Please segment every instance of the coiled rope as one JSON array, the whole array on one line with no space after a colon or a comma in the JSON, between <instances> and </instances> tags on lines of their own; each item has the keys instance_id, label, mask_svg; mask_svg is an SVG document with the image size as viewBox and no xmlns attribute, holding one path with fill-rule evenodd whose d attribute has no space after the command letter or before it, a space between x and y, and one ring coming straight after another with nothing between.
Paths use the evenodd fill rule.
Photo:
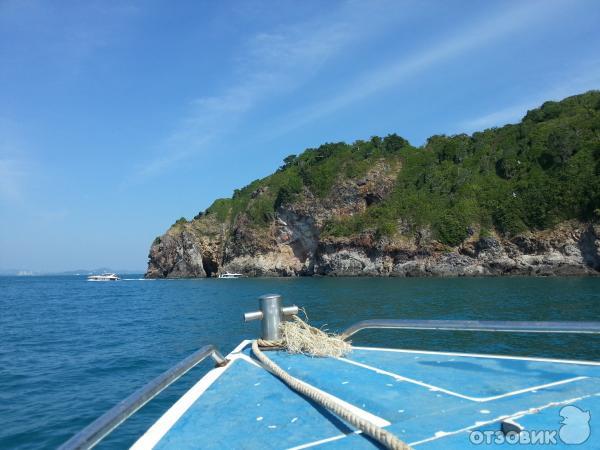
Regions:
<instances>
[{"instance_id":1,"label":"coiled rope","mask_svg":"<svg viewBox=\"0 0 600 450\"><path fill-rule=\"evenodd\" d=\"M252 345L252 351L256 358L272 373L280 379L288 386L295 391L308 398L325 408L352 425L384 446L385 448L395 450L413 450L410 446L388 431L359 416L353 411L329 397L310 385L292 376L280 367L263 353L259 347L259 341L255 340ZM260 344L266 344L265 347L286 347L285 336L284 332L284 340L272 342L260 340ZM312 328L296 316L294 318L303 323L302 327L306 326ZM313 334L324 333L320 330L314 331L309 331ZM328 338L330 336L325 333Z\"/></svg>"}]
</instances>

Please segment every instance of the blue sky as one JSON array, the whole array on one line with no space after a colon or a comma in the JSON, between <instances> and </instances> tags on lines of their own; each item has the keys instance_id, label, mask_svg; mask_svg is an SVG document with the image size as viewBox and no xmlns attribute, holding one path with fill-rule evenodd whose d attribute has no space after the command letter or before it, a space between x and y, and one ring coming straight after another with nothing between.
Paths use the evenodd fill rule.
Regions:
<instances>
[{"instance_id":1,"label":"blue sky","mask_svg":"<svg viewBox=\"0 0 600 450\"><path fill-rule=\"evenodd\" d=\"M600 87L600 4L596 1L309 1L145 1L141 2L0 0L0 269L10 268L51 271L108 266L118 268L145 268L149 244L179 217L192 217L216 198L230 196L233 190L272 172L286 155L326 142L358 139L395 132L419 146L432 134L470 132L519 120L527 110L548 99L556 99Z\"/></svg>"}]
</instances>

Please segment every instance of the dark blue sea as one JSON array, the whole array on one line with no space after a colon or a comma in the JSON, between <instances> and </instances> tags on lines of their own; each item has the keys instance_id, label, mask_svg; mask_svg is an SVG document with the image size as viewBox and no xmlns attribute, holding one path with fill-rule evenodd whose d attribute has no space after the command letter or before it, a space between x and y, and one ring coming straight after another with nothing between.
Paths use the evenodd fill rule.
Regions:
<instances>
[{"instance_id":1,"label":"dark blue sea","mask_svg":"<svg viewBox=\"0 0 600 450\"><path fill-rule=\"evenodd\" d=\"M214 343L226 354L243 339L255 337L258 332L258 323L243 324L242 313L256 309L259 295L270 292L282 293L286 303L304 306L313 325L339 330L359 320L375 318L537 320L600 320L600 278L370 279L327 278L263 279L140 280L138 275L118 282L92 283L78 276L52 277L0 277L0 448L31 449L54 448L139 387L204 344ZM600 336L502 334L488 333L383 330L362 332L354 337L356 343L407 348L600 360ZM211 366L206 361L144 408L106 440L99 448L123 448L129 445Z\"/></svg>"}]
</instances>

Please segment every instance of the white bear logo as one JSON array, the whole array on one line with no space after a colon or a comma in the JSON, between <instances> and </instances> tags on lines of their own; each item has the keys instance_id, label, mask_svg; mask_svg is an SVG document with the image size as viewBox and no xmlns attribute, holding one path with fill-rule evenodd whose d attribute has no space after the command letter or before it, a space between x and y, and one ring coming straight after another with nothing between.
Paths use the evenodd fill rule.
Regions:
<instances>
[{"instance_id":1,"label":"white bear logo","mask_svg":"<svg viewBox=\"0 0 600 450\"><path fill-rule=\"evenodd\" d=\"M564 407L560 410L559 415L564 418L561 422L562 425L559 431L559 438L566 444L580 444L586 441L589 437L591 432L589 424L590 418L590 411L584 411L575 406L570 405Z\"/></svg>"}]
</instances>

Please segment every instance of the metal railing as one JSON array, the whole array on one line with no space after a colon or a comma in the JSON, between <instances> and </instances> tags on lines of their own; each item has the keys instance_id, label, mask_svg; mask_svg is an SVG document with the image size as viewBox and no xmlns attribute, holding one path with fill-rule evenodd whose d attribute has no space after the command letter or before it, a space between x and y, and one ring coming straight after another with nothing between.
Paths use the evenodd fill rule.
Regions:
<instances>
[{"instance_id":1,"label":"metal railing","mask_svg":"<svg viewBox=\"0 0 600 450\"><path fill-rule=\"evenodd\" d=\"M342 332L341 336L345 339L364 329L398 329L421 330L443 330L466 331L509 332L538 333L569 333L600 334L600 322L577 322L573 321L565 322L491 321L461 320L407 320L385 319L363 320L352 325Z\"/></svg>"},{"instance_id":2,"label":"metal railing","mask_svg":"<svg viewBox=\"0 0 600 450\"><path fill-rule=\"evenodd\" d=\"M209 356L213 358L218 366L225 366L229 361L212 345L207 345L198 350L129 396L93 422L62 445L58 450L76 450L92 448L128 418L170 385Z\"/></svg>"}]
</instances>

